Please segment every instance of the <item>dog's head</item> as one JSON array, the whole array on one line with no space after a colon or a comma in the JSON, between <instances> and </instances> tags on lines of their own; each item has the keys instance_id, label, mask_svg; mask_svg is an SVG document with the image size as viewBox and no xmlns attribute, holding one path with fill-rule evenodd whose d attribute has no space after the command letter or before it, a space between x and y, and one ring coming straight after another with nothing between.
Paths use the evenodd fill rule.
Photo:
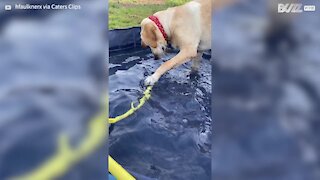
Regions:
<instances>
[{"instance_id":1,"label":"dog's head","mask_svg":"<svg viewBox=\"0 0 320 180\"><path fill-rule=\"evenodd\" d=\"M145 18L141 23L141 34L140 32L141 38L141 43L142 47L150 47L155 59L160 59L162 55L164 55L167 46L167 42L163 36L160 30L159 30L154 22L147 18Z\"/></svg>"}]
</instances>

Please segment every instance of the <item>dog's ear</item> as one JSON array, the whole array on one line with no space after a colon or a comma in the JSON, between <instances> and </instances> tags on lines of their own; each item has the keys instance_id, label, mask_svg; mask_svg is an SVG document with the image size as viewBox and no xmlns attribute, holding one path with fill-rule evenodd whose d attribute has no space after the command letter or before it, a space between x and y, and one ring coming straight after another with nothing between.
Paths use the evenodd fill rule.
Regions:
<instances>
[{"instance_id":1,"label":"dog's ear","mask_svg":"<svg viewBox=\"0 0 320 180\"><path fill-rule=\"evenodd\" d=\"M154 24L152 23L147 23L144 28L145 34L146 32L146 37L147 37L149 41L149 45L153 48L156 48L157 47L157 43L156 28Z\"/></svg>"}]
</instances>

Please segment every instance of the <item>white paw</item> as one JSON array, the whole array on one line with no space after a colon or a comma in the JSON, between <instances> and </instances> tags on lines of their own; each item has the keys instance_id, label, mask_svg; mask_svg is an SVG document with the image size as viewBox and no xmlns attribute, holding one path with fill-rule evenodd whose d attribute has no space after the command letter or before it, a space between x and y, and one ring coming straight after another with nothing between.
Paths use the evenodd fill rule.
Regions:
<instances>
[{"instance_id":1,"label":"white paw","mask_svg":"<svg viewBox=\"0 0 320 180\"><path fill-rule=\"evenodd\" d=\"M150 86L148 85L153 86L157 81L157 80L154 76L150 75L152 76L148 76L145 80L144 82L145 86Z\"/></svg>"}]
</instances>

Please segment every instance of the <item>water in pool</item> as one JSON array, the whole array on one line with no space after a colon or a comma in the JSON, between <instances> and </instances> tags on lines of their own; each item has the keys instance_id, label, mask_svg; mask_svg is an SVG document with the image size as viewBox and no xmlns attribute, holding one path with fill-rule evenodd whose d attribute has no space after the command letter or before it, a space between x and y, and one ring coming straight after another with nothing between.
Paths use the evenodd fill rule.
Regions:
<instances>
[{"instance_id":1,"label":"water in pool","mask_svg":"<svg viewBox=\"0 0 320 180\"><path fill-rule=\"evenodd\" d=\"M152 91L152 97L145 105L134 114L128 118L110 127L109 146L109 151L110 155L134 175L139 179L162 179L166 180L177 179L190 179L205 180L210 179L211 163L211 81L211 64L209 58L203 58L198 75L190 75L191 62L170 71L163 76L154 87ZM127 51L111 53L110 57L109 72L109 95L110 99L109 106L109 112L110 116L114 117L123 113L129 108L132 101L136 102L141 97L144 90L143 82L146 77L154 72L164 61L169 59L175 55L175 53L171 53L167 55L161 60L155 61L149 50L135 49Z\"/></svg>"}]
</instances>

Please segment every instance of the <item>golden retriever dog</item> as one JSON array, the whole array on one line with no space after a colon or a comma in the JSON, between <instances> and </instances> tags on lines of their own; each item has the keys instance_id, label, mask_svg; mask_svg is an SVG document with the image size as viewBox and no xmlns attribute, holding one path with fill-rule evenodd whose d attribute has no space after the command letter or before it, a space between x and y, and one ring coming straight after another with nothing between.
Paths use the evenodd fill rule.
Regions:
<instances>
[{"instance_id":1,"label":"golden retriever dog","mask_svg":"<svg viewBox=\"0 0 320 180\"><path fill-rule=\"evenodd\" d=\"M192 71L198 71L200 60L204 51L211 49L211 18L213 9L219 8L231 2L233 0L194 0L180 6L169 8L163 11L160 11L149 17L142 20L141 25L141 42L143 47L150 47L155 59L160 59L166 50L169 43L172 47L180 50L176 56L162 64L152 75L146 78L145 85L154 85L164 73L180 65L192 60Z\"/></svg>"},{"instance_id":2,"label":"golden retriever dog","mask_svg":"<svg viewBox=\"0 0 320 180\"><path fill-rule=\"evenodd\" d=\"M141 41L143 47L149 46L150 47L155 59L159 59L164 54L169 43L170 43L173 48L178 48L180 51L176 56L162 64L154 73L145 80L145 85L154 85L162 75L171 69L183 64L192 59L193 61L192 70L197 71L202 54L202 52L211 48L211 10L212 0L195 0L182 5L158 12L151 16L142 20L141 25Z\"/></svg>"}]
</instances>

